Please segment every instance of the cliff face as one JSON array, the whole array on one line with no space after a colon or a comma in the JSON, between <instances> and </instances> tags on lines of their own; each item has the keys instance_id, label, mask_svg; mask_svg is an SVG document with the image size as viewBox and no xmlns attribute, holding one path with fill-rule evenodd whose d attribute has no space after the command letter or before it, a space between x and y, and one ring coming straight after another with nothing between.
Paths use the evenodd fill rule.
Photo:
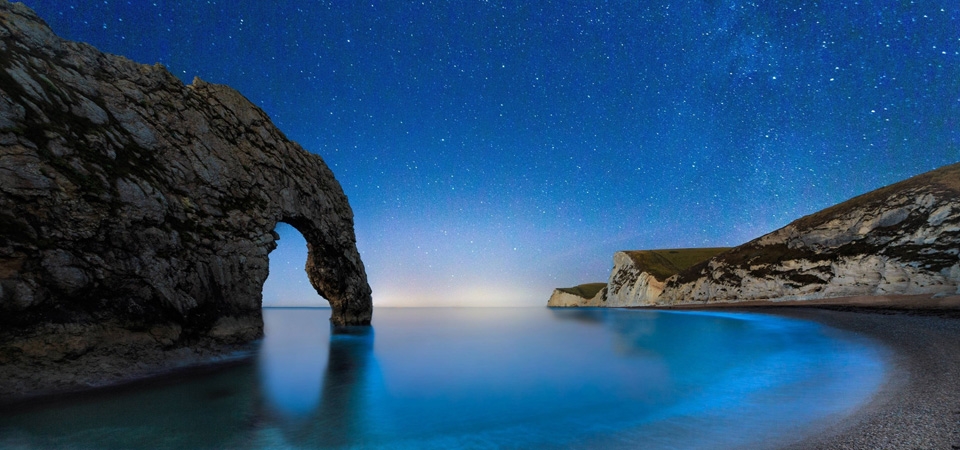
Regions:
<instances>
[{"instance_id":1,"label":"cliff face","mask_svg":"<svg viewBox=\"0 0 960 450\"><path fill-rule=\"evenodd\" d=\"M781 229L735 248L660 250L617 252L604 300L566 297L555 301L556 306L649 306L717 302L811 300L859 296L900 295L960 295L960 164L953 164L863 195L798 220Z\"/></svg>"},{"instance_id":2,"label":"cliff face","mask_svg":"<svg viewBox=\"0 0 960 450\"><path fill-rule=\"evenodd\" d=\"M606 296L607 290L605 286L592 295L588 292L574 288L567 288L555 289L548 300L547 307L599 307L606 306Z\"/></svg>"},{"instance_id":3,"label":"cliff face","mask_svg":"<svg viewBox=\"0 0 960 450\"><path fill-rule=\"evenodd\" d=\"M761 300L804 300L865 295L960 294L960 164L954 164L863 195L801 219L681 273L668 281L658 303L667 304Z\"/></svg>"},{"instance_id":4,"label":"cliff face","mask_svg":"<svg viewBox=\"0 0 960 450\"><path fill-rule=\"evenodd\" d=\"M268 253L275 248L277 221L291 223L308 241L307 273L316 290L331 303L334 324L369 324L371 317L371 293L355 242L352 211L337 181L322 159L285 138L265 114L233 89L197 80L186 86L161 66L147 66L100 52L88 45L61 40L27 7L0 0L0 309L0 366L24 359L74 359L105 346L173 349L202 342L245 342L262 335L261 290L268 271Z\"/></svg>"},{"instance_id":5,"label":"cliff face","mask_svg":"<svg viewBox=\"0 0 960 450\"><path fill-rule=\"evenodd\" d=\"M676 249L625 251L616 252L614 256L614 266L608 281L596 295L584 295L582 289L574 288L556 289L548 302L548 306L567 307L613 307L646 306L656 304L665 286L665 281L682 271L694 265L729 249L725 248L697 248L693 249Z\"/></svg>"},{"instance_id":6,"label":"cliff face","mask_svg":"<svg viewBox=\"0 0 960 450\"><path fill-rule=\"evenodd\" d=\"M616 252L614 256L614 266L608 282L607 306L649 306L657 303L666 285L666 281L685 270L718 254L730 249L727 248L695 248L693 249L672 249Z\"/></svg>"},{"instance_id":7,"label":"cliff face","mask_svg":"<svg viewBox=\"0 0 960 450\"><path fill-rule=\"evenodd\" d=\"M662 292L664 284L663 280L659 280L653 275L645 271L635 263L627 252L615 252L614 259L614 266L608 282L608 294L609 306L643 306L653 304Z\"/></svg>"}]
</instances>

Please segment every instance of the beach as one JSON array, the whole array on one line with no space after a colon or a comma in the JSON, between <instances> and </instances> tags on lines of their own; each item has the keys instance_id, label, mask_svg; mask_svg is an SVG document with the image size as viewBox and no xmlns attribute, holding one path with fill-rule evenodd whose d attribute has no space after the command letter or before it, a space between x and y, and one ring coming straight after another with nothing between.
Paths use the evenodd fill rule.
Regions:
<instances>
[{"instance_id":1,"label":"beach","mask_svg":"<svg viewBox=\"0 0 960 450\"><path fill-rule=\"evenodd\" d=\"M960 308L956 307L960 297L954 296L938 299L919 296L897 296L893 297L855 297L843 299L819 300L812 304L797 302L747 306L734 304L685 306L669 309L704 309L769 314L814 321L830 327L857 333L872 339L889 349L890 367L886 381L870 402L852 414L833 423L818 425L816 433L791 442L771 443L773 448L801 449L960 449Z\"/></svg>"}]
</instances>

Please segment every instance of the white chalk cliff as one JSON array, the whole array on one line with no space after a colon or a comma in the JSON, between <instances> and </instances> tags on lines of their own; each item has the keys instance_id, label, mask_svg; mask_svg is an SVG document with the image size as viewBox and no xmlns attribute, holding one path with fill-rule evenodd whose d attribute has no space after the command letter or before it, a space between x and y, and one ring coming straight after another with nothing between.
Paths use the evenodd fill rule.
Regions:
<instances>
[{"instance_id":1,"label":"white chalk cliff","mask_svg":"<svg viewBox=\"0 0 960 450\"><path fill-rule=\"evenodd\" d=\"M867 295L960 294L960 164L954 164L863 195L796 221L780 229L718 256L669 280L657 304L675 304L711 302L806 300Z\"/></svg>"},{"instance_id":2,"label":"white chalk cliff","mask_svg":"<svg viewBox=\"0 0 960 450\"><path fill-rule=\"evenodd\" d=\"M797 220L778 230L660 279L626 252L617 252L604 301L581 302L583 306L642 306L721 302L809 300L854 296L887 295L960 295L960 164L953 164L871 192Z\"/></svg>"},{"instance_id":3,"label":"white chalk cliff","mask_svg":"<svg viewBox=\"0 0 960 450\"><path fill-rule=\"evenodd\" d=\"M663 280L659 280L639 266L627 252L615 252L614 259L614 267L609 278L607 292L607 306L646 306L654 304L662 292L665 284Z\"/></svg>"},{"instance_id":4,"label":"white chalk cliff","mask_svg":"<svg viewBox=\"0 0 960 450\"><path fill-rule=\"evenodd\" d=\"M666 280L692 266L730 249L728 248L696 248L694 249L666 249L616 252L614 256L614 267L606 284L597 283L570 288L556 289L548 302L548 306L559 306L564 307L575 306L586 307L601 306L614 307L637 306L647 306L655 304L664 289Z\"/></svg>"},{"instance_id":5,"label":"white chalk cliff","mask_svg":"<svg viewBox=\"0 0 960 450\"><path fill-rule=\"evenodd\" d=\"M552 307L596 307L609 306L605 304L606 289L603 289L592 297L588 298L583 297L575 293L569 292L562 289L555 289L548 302L547 306Z\"/></svg>"}]
</instances>

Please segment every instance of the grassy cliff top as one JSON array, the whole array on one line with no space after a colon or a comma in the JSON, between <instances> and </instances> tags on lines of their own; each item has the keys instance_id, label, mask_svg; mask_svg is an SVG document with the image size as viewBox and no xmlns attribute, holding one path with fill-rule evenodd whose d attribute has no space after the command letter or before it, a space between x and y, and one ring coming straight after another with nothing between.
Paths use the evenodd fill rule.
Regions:
<instances>
[{"instance_id":1,"label":"grassy cliff top","mask_svg":"<svg viewBox=\"0 0 960 450\"><path fill-rule=\"evenodd\" d=\"M624 251L633 261L638 268L659 280L663 280L684 270L696 264L707 260L730 249L723 246L723 248L696 248L649 250Z\"/></svg>"},{"instance_id":2,"label":"grassy cliff top","mask_svg":"<svg viewBox=\"0 0 960 450\"><path fill-rule=\"evenodd\" d=\"M812 228L828 222L833 219L849 211L875 204L885 204L889 197L899 193L916 189L946 197L953 197L960 196L960 163L955 163L910 178L866 193L802 218L798 219L790 224L801 230Z\"/></svg>"},{"instance_id":3,"label":"grassy cliff top","mask_svg":"<svg viewBox=\"0 0 960 450\"><path fill-rule=\"evenodd\" d=\"M600 291L607 286L607 282L601 283L589 283L567 288L558 288L559 291L578 296L587 299L593 298Z\"/></svg>"}]
</instances>

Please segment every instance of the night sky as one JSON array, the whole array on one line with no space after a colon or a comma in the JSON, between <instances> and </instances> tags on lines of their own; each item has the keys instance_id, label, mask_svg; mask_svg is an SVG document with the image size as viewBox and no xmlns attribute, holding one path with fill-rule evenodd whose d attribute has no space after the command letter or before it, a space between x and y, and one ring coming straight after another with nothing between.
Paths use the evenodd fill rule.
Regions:
<instances>
[{"instance_id":1,"label":"night sky","mask_svg":"<svg viewBox=\"0 0 960 450\"><path fill-rule=\"evenodd\" d=\"M861 193L960 160L960 2L950 1L547 1L525 2L473 1L295 1L27 1L59 35L149 64L160 62L187 84L195 77L232 86L266 111L286 136L323 157L340 181L354 209L358 244L373 288L375 305L544 305L554 287L606 280L616 250L738 245L798 218ZM265 304L326 304L309 288L303 269L306 245L292 228L280 228L282 246L271 255L271 276L265 288Z\"/></svg>"}]
</instances>

